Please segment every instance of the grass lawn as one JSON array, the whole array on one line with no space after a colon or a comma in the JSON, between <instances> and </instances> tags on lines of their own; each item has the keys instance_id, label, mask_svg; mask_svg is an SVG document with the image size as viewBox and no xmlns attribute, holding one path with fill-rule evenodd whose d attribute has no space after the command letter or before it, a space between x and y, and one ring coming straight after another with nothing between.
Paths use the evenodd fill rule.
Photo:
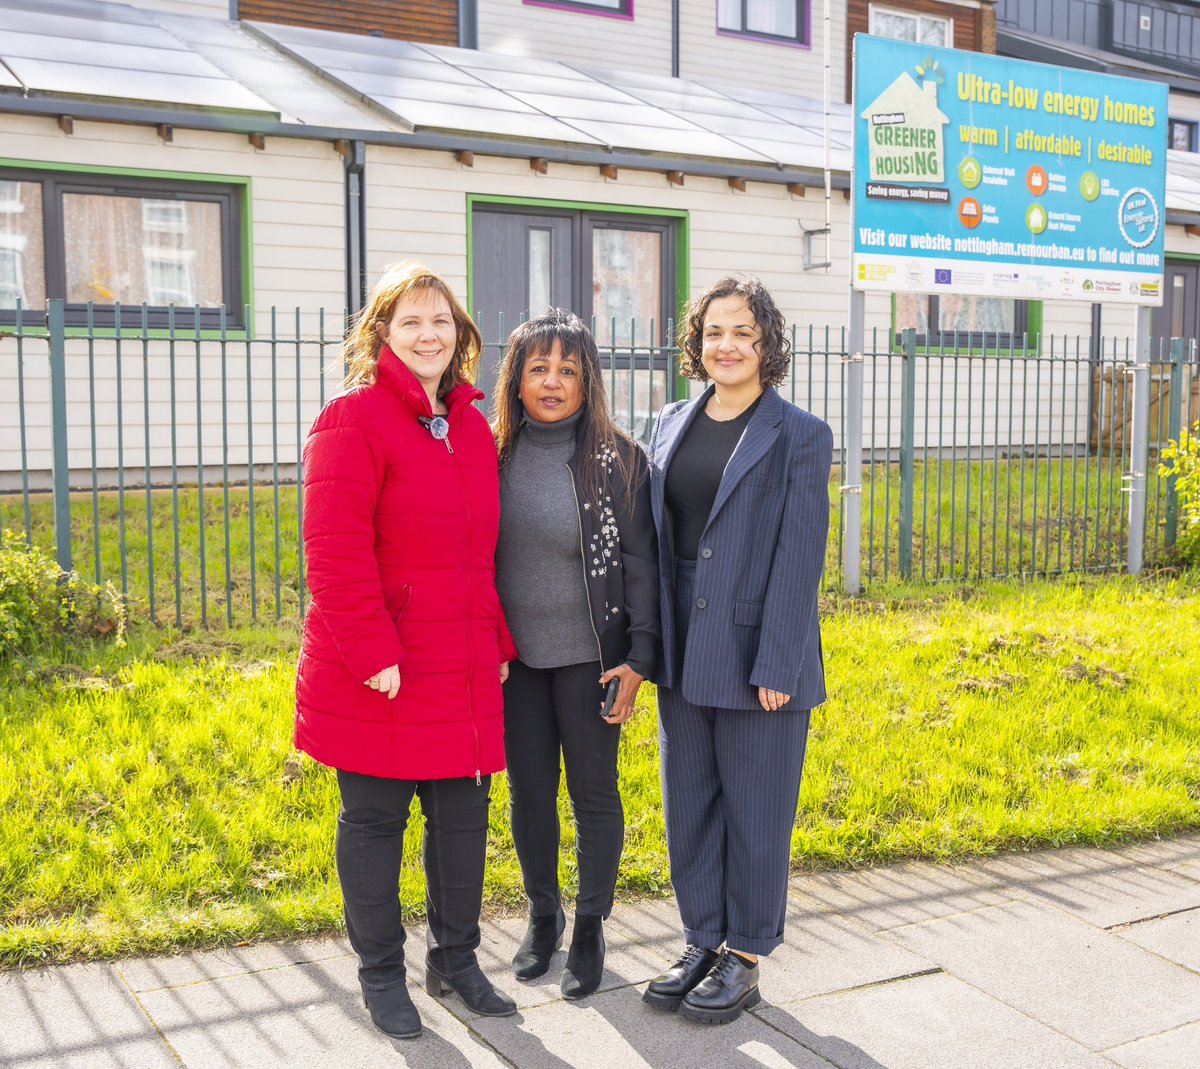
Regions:
<instances>
[{"instance_id":1,"label":"grass lawn","mask_svg":"<svg viewBox=\"0 0 1200 1069\"><path fill-rule=\"evenodd\" d=\"M1097 843L1200 826L1200 695L1200 575L1143 579L1089 577L981 587L890 587L864 599L828 603L824 629L831 699L815 716L792 850L796 867L857 866L904 857L950 858L1036 844ZM0 719L0 963L7 966L316 932L338 926L341 906L332 860L336 791L332 773L295 753L290 746L295 631L291 628L170 633L139 625L124 649L95 646L69 664L19 663L0 668L6 698ZM664 893L668 875L658 778L654 695L650 688L623 739L621 765L628 829L619 889L624 895ZM492 908L520 907L522 895L507 822L507 788L502 776L494 783L487 899ZM413 820L402 892L405 909L418 913L424 900L417 856L420 820ZM563 881L573 885L573 865L563 860Z\"/></svg>"}]
</instances>

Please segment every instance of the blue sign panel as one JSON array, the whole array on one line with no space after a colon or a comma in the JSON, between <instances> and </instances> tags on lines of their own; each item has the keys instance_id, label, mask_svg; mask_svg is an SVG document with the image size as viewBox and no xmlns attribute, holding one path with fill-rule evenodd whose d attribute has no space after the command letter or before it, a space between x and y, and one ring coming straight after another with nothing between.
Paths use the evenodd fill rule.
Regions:
<instances>
[{"instance_id":1,"label":"blue sign panel","mask_svg":"<svg viewBox=\"0 0 1200 1069\"><path fill-rule=\"evenodd\" d=\"M950 292L991 296L1162 304L1168 87L1162 84L860 35L855 38L853 285L856 289L927 293Z\"/></svg>"}]
</instances>

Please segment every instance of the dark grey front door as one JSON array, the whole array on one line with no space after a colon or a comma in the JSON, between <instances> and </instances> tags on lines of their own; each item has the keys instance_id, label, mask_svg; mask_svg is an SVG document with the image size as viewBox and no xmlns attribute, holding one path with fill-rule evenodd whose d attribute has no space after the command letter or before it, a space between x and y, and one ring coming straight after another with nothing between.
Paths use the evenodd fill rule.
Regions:
<instances>
[{"instance_id":1,"label":"dark grey front door","mask_svg":"<svg viewBox=\"0 0 1200 1069\"><path fill-rule=\"evenodd\" d=\"M578 308L579 295L573 287L573 266L577 224L571 214L476 209L473 219L473 315L485 341L477 382L489 397L484 406L489 410L498 366L509 334L519 323L552 307Z\"/></svg>"},{"instance_id":2,"label":"dark grey front door","mask_svg":"<svg viewBox=\"0 0 1200 1069\"><path fill-rule=\"evenodd\" d=\"M517 324L551 306L568 308L592 325L606 377L609 404L617 421L638 439L647 439L654 411L674 393L666 324L676 315L676 221L629 212L487 204L474 206L472 252L473 314L485 340L478 382L490 399L508 335Z\"/></svg>"},{"instance_id":3,"label":"dark grey front door","mask_svg":"<svg viewBox=\"0 0 1200 1069\"><path fill-rule=\"evenodd\" d=\"M1200 280L1200 263L1168 260L1165 268L1164 285L1164 304L1153 311L1152 328L1155 355L1168 355L1169 339L1175 337L1194 339L1200 334L1200 303L1198 299L1198 284ZM1190 344L1185 351L1190 352Z\"/></svg>"}]
</instances>

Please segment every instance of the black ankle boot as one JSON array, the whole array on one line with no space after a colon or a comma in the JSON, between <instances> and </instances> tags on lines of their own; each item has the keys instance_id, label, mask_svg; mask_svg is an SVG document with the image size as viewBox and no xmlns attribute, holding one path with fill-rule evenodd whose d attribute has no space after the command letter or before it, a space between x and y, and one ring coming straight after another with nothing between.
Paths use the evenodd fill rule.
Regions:
<instances>
[{"instance_id":1,"label":"black ankle boot","mask_svg":"<svg viewBox=\"0 0 1200 1069\"><path fill-rule=\"evenodd\" d=\"M397 1039L415 1038L421 1034L422 1025L418 1012L409 995L405 983L382 989L371 989L360 982L365 1006L369 1011L373 1025L390 1038Z\"/></svg>"},{"instance_id":2,"label":"black ankle boot","mask_svg":"<svg viewBox=\"0 0 1200 1069\"><path fill-rule=\"evenodd\" d=\"M497 1017L509 1016L516 1012L515 1002L496 990L477 964L456 970L453 976L446 975L434 966L427 957L425 987L428 994L434 997L440 997L452 991L457 994L471 1011L482 1016Z\"/></svg>"},{"instance_id":3,"label":"black ankle boot","mask_svg":"<svg viewBox=\"0 0 1200 1069\"><path fill-rule=\"evenodd\" d=\"M605 946L602 916L576 914L568 958L559 986L565 999L572 1000L582 999L596 991L601 982L605 955Z\"/></svg>"},{"instance_id":4,"label":"black ankle boot","mask_svg":"<svg viewBox=\"0 0 1200 1069\"><path fill-rule=\"evenodd\" d=\"M561 908L554 914L546 916L530 916L525 936L512 962L514 974L520 980L532 980L544 975L548 970L552 956L561 946L565 923L564 913Z\"/></svg>"}]
</instances>

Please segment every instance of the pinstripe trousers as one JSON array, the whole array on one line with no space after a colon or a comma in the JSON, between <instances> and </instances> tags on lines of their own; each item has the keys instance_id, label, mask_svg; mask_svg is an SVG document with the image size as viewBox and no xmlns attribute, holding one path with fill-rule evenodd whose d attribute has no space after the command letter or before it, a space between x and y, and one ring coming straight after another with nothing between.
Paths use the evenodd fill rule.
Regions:
<instances>
[{"instance_id":1,"label":"pinstripe trousers","mask_svg":"<svg viewBox=\"0 0 1200 1069\"><path fill-rule=\"evenodd\" d=\"M791 842L811 712L719 709L692 705L677 688L659 688L660 746L665 820L672 879L687 943L712 949L722 946L759 955L768 954L783 941ZM676 561L674 616L680 649L686 651L688 622L693 608L694 561Z\"/></svg>"}]
</instances>

